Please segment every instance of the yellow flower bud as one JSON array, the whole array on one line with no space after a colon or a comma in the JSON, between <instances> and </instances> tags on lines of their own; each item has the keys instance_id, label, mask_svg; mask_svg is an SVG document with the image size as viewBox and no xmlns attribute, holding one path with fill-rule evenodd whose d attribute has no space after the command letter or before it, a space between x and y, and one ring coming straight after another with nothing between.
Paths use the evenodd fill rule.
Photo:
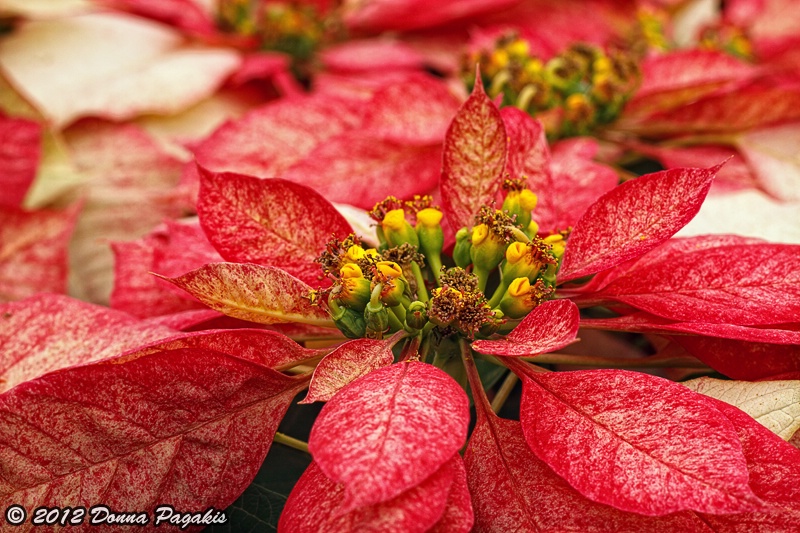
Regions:
<instances>
[{"instance_id":1,"label":"yellow flower bud","mask_svg":"<svg viewBox=\"0 0 800 533\"><path fill-rule=\"evenodd\" d=\"M358 265L353 263L349 263L344 265L340 270L340 275L342 279L346 279L363 278L363 273L361 269Z\"/></svg>"},{"instance_id":2,"label":"yellow flower bud","mask_svg":"<svg viewBox=\"0 0 800 533\"><path fill-rule=\"evenodd\" d=\"M500 302L499 307L505 316L512 318L521 318L525 316L535 307L536 303L530 296L531 292L531 284L527 278L516 278L510 284L504 296Z\"/></svg>"},{"instance_id":3,"label":"yellow flower bud","mask_svg":"<svg viewBox=\"0 0 800 533\"><path fill-rule=\"evenodd\" d=\"M405 211L402 209L395 209L386 213L381 223L381 227L383 231L384 235L390 246L396 247L404 243L408 243L414 246L419 246L417 234L405 218Z\"/></svg>"},{"instance_id":4,"label":"yellow flower bud","mask_svg":"<svg viewBox=\"0 0 800 533\"><path fill-rule=\"evenodd\" d=\"M479 245L488 237L489 233L489 227L485 224L479 224L473 228L471 241L473 246Z\"/></svg>"},{"instance_id":5,"label":"yellow flower bud","mask_svg":"<svg viewBox=\"0 0 800 533\"><path fill-rule=\"evenodd\" d=\"M510 263L514 264L521 260L525 256L527 252L527 247L525 243L518 242L514 242L509 245L506 251L506 260Z\"/></svg>"},{"instance_id":6,"label":"yellow flower bud","mask_svg":"<svg viewBox=\"0 0 800 533\"><path fill-rule=\"evenodd\" d=\"M538 200L537 195L528 189L523 189L519 194L519 203L521 208L526 211L530 211L534 210L537 204Z\"/></svg>"},{"instance_id":7,"label":"yellow flower bud","mask_svg":"<svg viewBox=\"0 0 800 533\"><path fill-rule=\"evenodd\" d=\"M531 290L531 286L528 278L516 278L510 283L508 290L508 294L513 297L516 298L529 294Z\"/></svg>"},{"instance_id":8,"label":"yellow flower bud","mask_svg":"<svg viewBox=\"0 0 800 533\"><path fill-rule=\"evenodd\" d=\"M354 263L363 258L366 254L365 250L360 246L354 245L350 247L346 252L344 260L348 263Z\"/></svg>"},{"instance_id":9,"label":"yellow flower bud","mask_svg":"<svg viewBox=\"0 0 800 533\"><path fill-rule=\"evenodd\" d=\"M403 272L401 267L395 262L387 261L381 261L376 264L377 269L384 275L389 279L393 279L398 278L403 276Z\"/></svg>"},{"instance_id":10,"label":"yellow flower bud","mask_svg":"<svg viewBox=\"0 0 800 533\"><path fill-rule=\"evenodd\" d=\"M402 230L405 224L405 213L403 209L395 209L386 213L383 219L382 223L385 232L388 229L396 231Z\"/></svg>"},{"instance_id":11,"label":"yellow flower bud","mask_svg":"<svg viewBox=\"0 0 800 533\"><path fill-rule=\"evenodd\" d=\"M439 209L433 208L426 208L419 211L416 216L418 225L422 225L428 228L434 228L439 226L443 217L443 213Z\"/></svg>"}]
</instances>

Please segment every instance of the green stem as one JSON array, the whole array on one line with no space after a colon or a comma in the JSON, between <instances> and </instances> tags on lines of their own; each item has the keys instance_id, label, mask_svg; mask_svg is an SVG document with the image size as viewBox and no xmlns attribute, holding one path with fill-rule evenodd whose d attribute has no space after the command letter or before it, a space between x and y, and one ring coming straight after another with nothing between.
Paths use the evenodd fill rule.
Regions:
<instances>
[{"instance_id":1,"label":"green stem","mask_svg":"<svg viewBox=\"0 0 800 533\"><path fill-rule=\"evenodd\" d=\"M295 449L306 453L310 455L309 449L307 443L303 441L289 436L279 432L276 432L273 441Z\"/></svg>"},{"instance_id":2,"label":"green stem","mask_svg":"<svg viewBox=\"0 0 800 533\"><path fill-rule=\"evenodd\" d=\"M479 290L483 292L485 289L490 273L489 271L481 268L473 264L473 274L477 277L478 281L478 286Z\"/></svg>"},{"instance_id":3,"label":"green stem","mask_svg":"<svg viewBox=\"0 0 800 533\"><path fill-rule=\"evenodd\" d=\"M416 262L412 262L411 267L417 286L417 298L421 301L425 303L429 300L429 296L425 285L425 281L420 268Z\"/></svg>"},{"instance_id":4,"label":"green stem","mask_svg":"<svg viewBox=\"0 0 800 533\"><path fill-rule=\"evenodd\" d=\"M519 379L517 375L510 371L499 389L491 404L492 410L496 413L498 413L508 398Z\"/></svg>"},{"instance_id":5,"label":"green stem","mask_svg":"<svg viewBox=\"0 0 800 533\"><path fill-rule=\"evenodd\" d=\"M442 265L440 256L441 255L438 254L434 255L426 256L427 261L430 268L434 277L437 286L440 286L440 276Z\"/></svg>"},{"instance_id":6,"label":"green stem","mask_svg":"<svg viewBox=\"0 0 800 533\"><path fill-rule=\"evenodd\" d=\"M488 303L492 309L496 308L499 304L508 288L508 284L504 278L500 283L490 299Z\"/></svg>"},{"instance_id":7,"label":"green stem","mask_svg":"<svg viewBox=\"0 0 800 533\"><path fill-rule=\"evenodd\" d=\"M395 313L394 308L388 308L388 320L390 331L396 332L404 329L404 322L400 320Z\"/></svg>"}]
</instances>

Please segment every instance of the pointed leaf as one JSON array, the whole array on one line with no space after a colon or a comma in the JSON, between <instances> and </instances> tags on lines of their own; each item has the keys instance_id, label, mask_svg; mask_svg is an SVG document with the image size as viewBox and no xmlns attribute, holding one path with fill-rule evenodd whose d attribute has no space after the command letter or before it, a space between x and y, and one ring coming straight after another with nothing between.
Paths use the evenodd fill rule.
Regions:
<instances>
[{"instance_id":1,"label":"pointed leaf","mask_svg":"<svg viewBox=\"0 0 800 533\"><path fill-rule=\"evenodd\" d=\"M288 533L327 531L347 532L374 531L404 533L425 532L443 516L449 492L459 471L463 476L463 463L460 456L454 456L434 473L418 485L387 501L353 510L342 514L346 491L344 485L336 483L327 478L317 463L313 461L292 491L287 501L279 523L279 529Z\"/></svg>"},{"instance_id":2,"label":"pointed leaf","mask_svg":"<svg viewBox=\"0 0 800 533\"><path fill-rule=\"evenodd\" d=\"M362 339L354 339L339 346L321 360L314 371L306 398L300 402L304 404L319 401L328 401L342 388L359 378L379 368L390 365L395 360L391 349L395 339L382 340Z\"/></svg>"},{"instance_id":3,"label":"pointed leaf","mask_svg":"<svg viewBox=\"0 0 800 533\"><path fill-rule=\"evenodd\" d=\"M526 440L534 453L584 496L629 512L657 516L687 509L715 514L750 511L758 507L759 501L749 489L747 467L734 428L726 418L702 397L675 383L649 375L617 370L598 370L525 376L524 381L521 420Z\"/></svg>"},{"instance_id":4,"label":"pointed leaf","mask_svg":"<svg viewBox=\"0 0 800 533\"><path fill-rule=\"evenodd\" d=\"M800 246L764 243L723 246L710 249L676 253L640 267L636 265L624 275L617 278L598 293L598 297L625 303L653 314L674 320L753 325L795 322L800 314ZM676 275L675 264L687 265L687 272Z\"/></svg>"},{"instance_id":5,"label":"pointed leaf","mask_svg":"<svg viewBox=\"0 0 800 533\"><path fill-rule=\"evenodd\" d=\"M706 377L702 377L681 383L694 391L718 399L739 408L782 439L787 440L800 428L800 381L791 380L752 382L723 380Z\"/></svg>"},{"instance_id":6,"label":"pointed leaf","mask_svg":"<svg viewBox=\"0 0 800 533\"><path fill-rule=\"evenodd\" d=\"M20 299L42 292L65 293L67 288L68 248L78 212L77 207L64 211L42 210L29 212L14 208L0 208L0 302Z\"/></svg>"},{"instance_id":7,"label":"pointed leaf","mask_svg":"<svg viewBox=\"0 0 800 533\"><path fill-rule=\"evenodd\" d=\"M429 533L465 533L473 531L474 515L464 461L459 457L456 461L458 465L447 499L445 509L442 516Z\"/></svg>"},{"instance_id":8,"label":"pointed leaf","mask_svg":"<svg viewBox=\"0 0 800 533\"><path fill-rule=\"evenodd\" d=\"M464 443L469 418L467 398L460 386L446 374L433 366L421 363L400 363L376 370L345 387L324 406L311 432L308 444L315 461L330 479L345 486L344 509L349 510L386 501L419 484L448 460Z\"/></svg>"},{"instance_id":9,"label":"pointed leaf","mask_svg":"<svg viewBox=\"0 0 800 533\"><path fill-rule=\"evenodd\" d=\"M580 317L578 307L569 300L553 300L544 302L527 315L517 327L502 340L480 340L473 343L472 348L480 353L493 354L505 356L532 356L560 349L576 340Z\"/></svg>"},{"instance_id":10,"label":"pointed leaf","mask_svg":"<svg viewBox=\"0 0 800 533\"><path fill-rule=\"evenodd\" d=\"M202 183L198 204L198 211L202 226L211 242L224 259L234 262L246 262L277 266L306 283L318 286L322 273L315 261L333 235L343 240L352 230L347 222L329 202L309 188L299 184L277 179L262 180L254 177L231 173L214 173L201 167Z\"/></svg>"},{"instance_id":11,"label":"pointed leaf","mask_svg":"<svg viewBox=\"0 0 800 533\"><path fill-rule=\"evenodd\" d=\"M485 93L480 78L469 98L461 107L449 127L445 139L442 169L441 190L443 209L453 230L472 226L474 216L482 205L490 204L502 183L507 147L506 133L502 118L497 108Z\"/></svg>"},{"instance_id":12,"label":"pointed leaf","mask_svg":"<svg viewBox=\"0 0 800 533\"><path fill-rule=\"evenodd\" d=\"M0 207L20 207L30 186L35 178L41 155L41 145L42 127L39 123L25 119L7 117L0 111Z\"/></svg>"},{"instance_id":13,"label":"pointed leaf","mask_svg":"<svg viewBox=\"0 0 800 533\"><path fill-rule=\"evenodd\" d=\"M74 365L90 363L111 356L156 340L172 336L176 333L165 327L144 323L127 314L66 297L47 294L16 302L0 305L0 392L49 372Z\"/></svg>"},{"instance_id":14,"label":"pointed leaf","mask_svg":"<svg viewBox=\"0 0 800 533\"><path fill-rule=\"evenodd\" d=\"M707 193L714 177L721 165L707 169L675 169L647 175L622 184L605 194L584 213L570 236L559 274L559 281L563 282L607 269L622 262L642 255L673 235L695 215Z\"/></svg>"},{"instance_id":15,"label":"pointed leaf","mask_svg":"<svg viewBox=\"0 0 800 533\"><path fill-rule=\"evenodd\" d=\"M227 507L247 487L264 459L278 425L294 395L303 387L303 382L258 365L212 351L186 349L160 352L124 362L111 361L62 370L22 384L0 396L1 427L14 429L0 433L0 454L4 459L4 481L0 491L3 508L14 501L32 510L40 506L93 506L100 501L115 510L152 512L156 505L166 502L181 510Z\"/></svg>"},{"instance_id":16,"label":"pointed leaf","mask_svg":"<svg viewBox=\"0 0 800 533\"><path fill-rule=\"evenodd\" d=\"M655 533L702 530L700 521L685 513L655 518L626 512L589 500L575 490L532 452L526 443L520 422L502 419L489 412L487 416L480 417L470 439L464 458L475 509L475 530L481 532L503 532L516 530L535 531L589 531L602 525L604 530L619 532L645 531Z\"/></svg>"},{"instance_id":17,"label":"pointed leaf","mask_svg":"<svg viewBox=\"0 0 800 533\"><path fill-rule=\"evenodd\" d=\"M320 308L312 306L308 298L311 287L294 277L279 269L273 267L249 264L229 263L212 263L176 278L163 278L188 292L210 307L229 316L264 324L270 324L282 322L297 322L314 325L325 326L332 325L327 313Z\"/></svg>"}]
</instances>

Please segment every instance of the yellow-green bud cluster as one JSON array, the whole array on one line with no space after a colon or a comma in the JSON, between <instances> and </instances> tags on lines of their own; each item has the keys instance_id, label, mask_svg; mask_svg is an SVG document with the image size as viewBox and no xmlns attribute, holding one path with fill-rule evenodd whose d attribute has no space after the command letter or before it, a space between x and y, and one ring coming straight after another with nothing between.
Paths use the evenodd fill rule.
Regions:
<instances>
[{"instance_id":1,"label":"yellow-green bud cluster","mask_svg":"<svg viewBox=\"0 0 800 533\"><path fill-rule=\"evenodd\" d=\"M475 84L475 63L480 66L482 80L492 98L502 95L502 105L513 105L541 119L550 138L559 138L587 134L599 125L606 124L616 119L625 103L639 84L640 74L637 62L631 55L615 50L607 52L596 46L585 44L575 44L562 53L547 60L532 55L528 42L514 34L508 34L496 40L492 48L476 50L466 56L461 74L469 87Z\"/></svg>"}]
</instances>

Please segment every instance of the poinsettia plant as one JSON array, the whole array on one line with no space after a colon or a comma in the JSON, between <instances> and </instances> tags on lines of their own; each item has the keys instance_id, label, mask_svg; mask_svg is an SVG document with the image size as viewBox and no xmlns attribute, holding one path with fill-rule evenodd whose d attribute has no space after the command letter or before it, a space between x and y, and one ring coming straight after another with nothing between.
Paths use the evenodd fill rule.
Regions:
<instances>
[{"instance_id":1,"label":"poinsettia plant","mask_svg":"<svg viewBox=\"0 0 800 533\"><path fill-rule=\"evenodd\" d=\"M445 133L439 207L429 197L388 198L372 208L378 239L356 234L346 219L320 194L296 182L200 169L199 225L171 225L165 230L175 247L151 248L156 272L215 311L199 310L196 302L158 308L183 311L146 320L61 297L41 295L0 308L0 338L3 344L0 411L10 430L0 437L4 468L3 508L106 507L120 514L142 512L153 520L168 504L174 513L164 523L197 528L211 523L251 482L274 441L309 451L313 460L288 497L278 527L281 531L442 530L632 531L793 530L799 517L800 451L787 443L800 425L796 410L800 365L798 247L732 236L670 238L696 214L720 166L666 170L613 186L602 166L580 162L574 174L558 170L539 123L515 109L498 109L478 82ZM659 352L638 361L570 354L580 328L645 333ZM307 389L301 403L324 402L306 444L276 431L295 396ZM710 368L739 382L702 378L685 384L621 368L628 367ZM523 382L518 421L496 415L517 378ZM220 312L239 321L236 328L186 331ZM156 278L147 290L181 299ZM599 178L579 190L583 172ZM116 292L120 299L137 289L131 283ZM589 365L596 369L564 372L569 365ZM313 346L292 339L318 339Z\"/></svg>"}]
</instances>

